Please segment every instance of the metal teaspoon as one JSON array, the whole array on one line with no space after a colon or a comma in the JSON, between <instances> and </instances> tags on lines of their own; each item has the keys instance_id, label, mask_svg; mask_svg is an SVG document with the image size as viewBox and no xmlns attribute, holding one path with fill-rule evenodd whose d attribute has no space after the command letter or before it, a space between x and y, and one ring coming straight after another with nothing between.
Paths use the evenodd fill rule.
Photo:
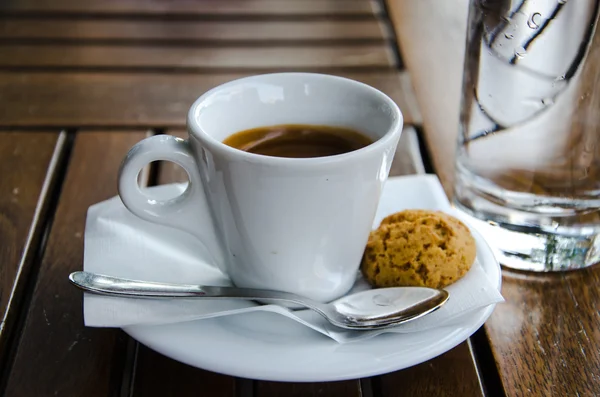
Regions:
<instances>
[{"instance_id":1,"label":"metal teaspoon","mask_svg":"<svg viewBox=\"0 0 600 397\"><path fill-rule=\"evenodd\" d=\"M206 286L150 282L126 279L81 271L70 273L69 279L74 285L86 291L98 294L135 298L184 298L258 300L271 303L293 303L315 311L337 327L355 330L369 330L387 328L419 318L441 307L449 298L448 291L421 287L401 287L373 289L342 297L330 303L323 303L291 293L277 291L245 288Z\"/></svg>"}]
</instances>

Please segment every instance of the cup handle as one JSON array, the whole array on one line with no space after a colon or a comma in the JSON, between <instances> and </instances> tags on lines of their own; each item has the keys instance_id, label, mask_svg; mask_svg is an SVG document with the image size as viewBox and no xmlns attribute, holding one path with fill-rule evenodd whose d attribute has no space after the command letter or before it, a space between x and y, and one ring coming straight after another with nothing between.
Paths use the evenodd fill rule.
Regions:
<instances>
[{"instance_id":1,"label":"cup handle","mask_svg":"<svg viewBox=\"0 0 600 397\"><path fill-rule=\"evenodd\" d=\"M118 193L125 207L136 216L147 221L175 228L189 233L198 238L210 253L218 267L222 267L222 251L218 242L203 189L198 166L188 140L166 135L157 135L143 140L138 143L128 152L121 165L118 181ZM171 161L182 167L188 174L189 182L187 187L183 193L176 197L168 199L161 199L151 196L149 192L141 189L138 183L138 175L147 164L157 160ZM206 223L210 223L210 228L206 227Z\"/></svg>"}]
</instances>

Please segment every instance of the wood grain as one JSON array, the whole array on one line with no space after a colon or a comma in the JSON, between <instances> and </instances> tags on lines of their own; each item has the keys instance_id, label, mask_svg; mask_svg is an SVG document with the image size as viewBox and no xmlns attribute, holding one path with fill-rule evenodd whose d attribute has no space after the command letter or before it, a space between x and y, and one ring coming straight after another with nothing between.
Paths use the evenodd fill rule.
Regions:
<instances>
[{"instance_id":1,"label":"wood grain","mask_svg":"<svg viewBox=\"0 0 600 397\"><path fill-rule=\"evenodd\" d=\"M165 127L184 128L187 111L194 100L207 90L225 82L245 76L241 74L231 74L225 73L204 75L156 74L110 73L12 73L0 73L0 127L48 126L101 127ZM414 98L409 76L402 72L390 71L383 72L345 73L337 74L363 82L381 90L390 96L402 108L405 124L419 124L420 116Z\"/></svg>"},{"instance_id":2,"label":"wood grain","mask_svg":"<svg viewBox=\"0 0 600 397\"><path fill-rule=\"evenodd\" d=\"M378 381L382 397L403 396L437 396L441 397L450 396L484 396L481 388L471 352L467 343L464 342L457 347L438 357L416 366L397 372L381 376Z\"/></svg>"},{"instance_id":3,"label":"wood grain","mask_svg":"<svg viewBox=\"0 0 600 397\"><path fill-rule=\"evenodd\" d=\"M460 91L461 87L468 0L445 1L425 0L416 1L406 0L388 0L387 4L391 19L398 38L399 46L403 59L412 78L418 104L422 114L426 143L430 153L435 170L443 183L446 192L450 195L452 191L455 146L458 131Z\"/></svg>"},{"instance_id":4,"label":"wood grain","mask_svg":"<svg viewBox=\"0 0 600 397\"><path fill-rule=\"evenodd\" d=\"M0 67L21 68L76 68L93 69L97 68L150 70L157 69L220 71L225 69L244 70L260 70L283 69L295 70L313 68L319 69L336 68L387 68L395 67L395 60L389 48L383 44L342 45L281 47L212 47L208 48L170 45L166 46L83 45L19 44L21 45L0 44Z\"/></svg>"},{"instance_id":5,"label":"wood grain","mask_svg":"<svg viewBox=\"0 0 600 397\"><path fill-rule=\"evenodd\" d=\"M98 42L185 42L223 44L230 42L247 43L261 42L272 45L276 43L311 42L317 43L337 41L378 40L382 41L389 38L389 32L381 21L374 18L365 20L252 21L203 21L133 20L82 19L60 18L51 20L35 18L27 18L11 19L0 19L0 37L3 41L16 40Z\"/></svg>"},{"instance_id":6,"label":"wood grain","mask_svg":"<svg viewBox=\"0 0 600 397\"><path fill-rule=\"evenodd\" d=\"M571 388L565 394L573 393L583 396L587 395L594 396L600 395L600 351L598 347L600 339L600 288L600 263L576 273L563 275L563 279L567 289L574 303L575 310L570 312L575 323L576 337L573 337L578 345L572 350L576 357L566 356L572 369L568 374L578 381L571 381ZM582 375L577 371L577 367L586 368L586 373Z\"/></svg>"},{"instance_id":7,"label":"wood grain","mask_svg":"<svg viewBox=\"0 0 600 397\"><path fill-rule=\"evenodd\" d=\"M597 345L600 340L600 295L597 290L600 279L600 265L585 270L564 274L532 275L504 270L502 292L506 302L497 306L494 312L486 324L486 329L501 377L506 394L512 396L524 394L537 395L576 396L600 396L600 353Z\"/></svg>"},{"instance_id":8,"label":"wood grain","mask_svg":"<svg viewBox=\"0 0 600 397\"><path fill-rule=\"evenodd\" d=\"M5 396L103 396L116 395L121 385L125 355L126 336L123 332L109 329L84 328L82 315L82 294L68 283L67 277L69 273L82 268L83 248L83 235L87 208L92 204L116 195L116 177L120 162L127 151L133 144L145 136L144 132L114 133L92 132L78 135L75 141L66 177L35 285L30 292L31 300L16 348L16 353L6 386Z\"/></svg>"},{"instance_id":9,"label":"wood grain","mask_svg":"<svg viewBox=\"0 0 600 397\"><path fill-rule=\"evenodd\" d=\"M213 16L226 17L240 16L244 17L255 16L261 16L282 17L291 16L296 18L304 16L370 16L381 13L381 8L377 0L349 0L341 2L337 0L212 0L196 1L177 0L171 1L151 0L147 1L135 0L97 0L89 1L67 0L7 0L0 3L0 10L6 15L21 15L34 14L47 16L56 15L80 15L127 16L131 15L142 16L155 16L202 17L207 18Z\"/></svg>"},{"instance_id":10,"label":"wood grain","mask_svg":"<svg viewBox=\"0 0 600 397\"><path fill-rule=\"evenodd\" d=\"M54 164L60 155L62 145L57 145L59 133L53 132L39 132L27 134L11 132L0 134L0 293L0 363L4 363L7 339L16 324L16 316L23 297L24 287L28 278L41 234L45 225L46 209L55 169Z\"/></svg>"}]
</instances>

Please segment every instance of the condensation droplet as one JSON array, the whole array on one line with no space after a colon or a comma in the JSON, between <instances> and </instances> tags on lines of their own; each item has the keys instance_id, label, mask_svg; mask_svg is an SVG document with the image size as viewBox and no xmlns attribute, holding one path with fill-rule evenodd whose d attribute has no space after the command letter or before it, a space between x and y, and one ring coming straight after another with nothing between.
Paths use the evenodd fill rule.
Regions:
<instances>
[{"instance_id":1,"label":"condensation droplet","mask_svg":"<svg viewBox=\"0 0 600 397\"><path fill-rule=\"evenodd\" d=\"M521 101L522 105L527 106L536 110L541 110L544 106L544 102L539 100L539 98L526 98Z\"/></svg>"},{"instance_id":2,"label":"condensation droplet","mask_svg":"<svg viewBox=\"0 0 600 397\"><path fill-rule=\"evenodd\" d=\"M514 38L514 35L511 33L505 33L504 35L506 39L510 39L509 40Z\"/></svg>"},{"instance_id":3,"label":"condensation droplet","mask_svg":"<svg viewBox=\"0 0 600 397\"><path fill-rule=\"evenodd\" d=\"M563 4L567 3L567 0L558 0L558 4Z\"/></svg>"},{"instance_id":4,"label":"condensation droplet","mask_svg":"<svg viewBox=\"0 0 600 397\"><path fill-rule=\"evenodd\" d=\"M541 21L541 14L537 12L531 15L527 22L529 28L534 29L538 29L540 25Z\"/></svg>"},{"instance_id":5,"label":"condensation droplet","mask_svg":"<svg viewBox=\"0 0 600 397\"><path fill-rule=\"evenodd\" d=\"M527 53L526 49L521 46L520 46L516 48L514 52L516 57L520 59L524 58L527 54Z\"/></svg>"},{"instance_id":6,"label":"condensation droplet","mask_svg":"<svg viewBox=\"0 0 600 397\"><path fill-rule=\"evenodd\" d=\"M549 106L554 104L554 99L552 98L545 98L541 101L544 106Z\"/></svg>"},{"instance_id":7,"label":"condensation droplet","mask_svg":"<svg viewBox=\"0 0 600 397\"><path fill-rule=\"evenodd\" d=\"M565 84L565 76L563 75L555 78L552 83L552 87L556 87L557 85L561 86Z\"/></svg>"}]
</instances>

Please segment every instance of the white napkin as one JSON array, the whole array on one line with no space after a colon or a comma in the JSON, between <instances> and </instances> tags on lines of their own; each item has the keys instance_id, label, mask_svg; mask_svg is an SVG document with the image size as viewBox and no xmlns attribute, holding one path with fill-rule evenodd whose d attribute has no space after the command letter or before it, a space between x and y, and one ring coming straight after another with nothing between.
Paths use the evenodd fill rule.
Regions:
<instances>
[{"instance_id":1,"label":"white napkin","mask_svg":"<svg viewBox=\"0 0 600 397\"><path fill-rule=\"evenodd\" d=\"M460 325L461 318L480 308L503 301L499 289L499 279L492 281L477 260L469 272L460 280L446 288L450 295L449 301L440 309L424 317L388 330L370 331L349 331L334 327L317 314L309 310L292 311L275 305L259 305L253 302L228 300L177 299L171 300L118 298L88 294L84 294L84 316L86 325L94 327L123 327L135 325L152 325L190 321L257 311L271 311L288 317L341 343L372 337L384 332L406 333L424 331L434 327ZM231 284L227 276L204 260L208 256L202 244L192 236L171 228L150 223L136 217L125 208L118 197L90 206L87 216L85 235L84 270L109 275L149 281L225 286ZM431 174L405 177L390 178L386 184L374 224L376 228L384 216L408 208L438 209L448 212L452 210L437 178ZM185 184L154 186L152 195L173 196L184 190ZM358 273L357 281L351 293L370 288Z\"/></svg>"}]
</instances>

